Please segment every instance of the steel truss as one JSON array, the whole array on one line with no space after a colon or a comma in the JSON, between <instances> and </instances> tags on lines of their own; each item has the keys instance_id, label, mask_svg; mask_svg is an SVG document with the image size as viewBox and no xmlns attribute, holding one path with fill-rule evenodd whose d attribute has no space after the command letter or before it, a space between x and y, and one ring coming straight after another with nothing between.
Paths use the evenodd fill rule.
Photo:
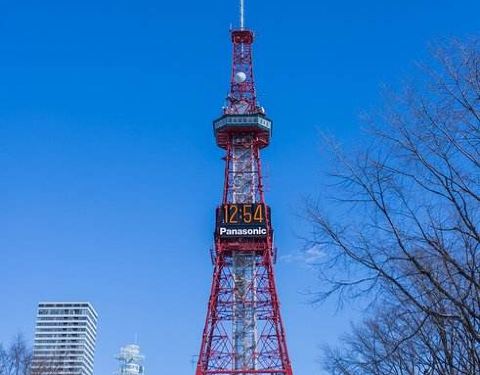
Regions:
<instances>
[{"instance_id":1,"label":"steel truss","mask_svg":"<svg viewBox=\"0 0 480 375\"><path fill-rule=\"evenodd\" d=\"M284 329L281 317L274 274L274 260L273 231L270 218L267 217L267 237L226 239L216 236L213 256L214 270L210 296L199 357L196 370L196 375L226 374L293 375L287 349ZM270 133L251 124L247 126L223 126L216 130L217 144L226 150L225 159L225 178L222 204L265 203L259 150L269 144ZM264 115L264 110L257 105L252 64L252 52L253 34L250 30L242 29L232 31L233 53L233 63L230 90L223 116L233 116L255 114Z\"/></svg>"}]
</instances>

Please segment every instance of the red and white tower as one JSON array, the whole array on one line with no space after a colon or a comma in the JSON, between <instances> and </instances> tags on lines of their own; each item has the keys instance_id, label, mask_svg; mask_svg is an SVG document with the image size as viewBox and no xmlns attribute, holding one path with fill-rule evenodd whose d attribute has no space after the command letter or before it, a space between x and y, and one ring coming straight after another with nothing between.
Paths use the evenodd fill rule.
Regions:
<instances>
[{"instance_id":1,"label":"red and white tower","mask_svg":"<svg viewBox=\"0 0 480 375\"><path fill-rule=\"evenodd\" d=\"M252 61L253 32L243 26L243 0L240 1L240 28L230 32L233 45L233 65L231 75L230 91L222 116L213 123L215 137L218 146L225 150L225 178L222 203L216 210L214 272L207 314L196 371L196 375L225 374L292 375L292 370L287 349L284 329L281 317L274 275L274 251L270 209L265 203L260 156L260 149L269 145L272 129L272 121L266 117L264 109L258 105L256 98Z\"/></svg>"}]
</instances>

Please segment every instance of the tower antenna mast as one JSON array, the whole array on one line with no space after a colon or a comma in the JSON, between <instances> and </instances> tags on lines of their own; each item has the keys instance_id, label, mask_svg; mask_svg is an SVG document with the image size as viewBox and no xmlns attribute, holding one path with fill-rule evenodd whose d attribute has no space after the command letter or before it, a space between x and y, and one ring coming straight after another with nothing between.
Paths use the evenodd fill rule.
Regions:
<instances>
[{"instance_id":1,"label":"tower antenna mast","mask_svg":"<svg viewBox=\"0 0 480 375\"><path fill-rule=\"evenodd\" d=\"M245 8L244 4L244 0L240 0L240 29L243 30L244 28L244 12Z\"/></svg>"}]
</instances>

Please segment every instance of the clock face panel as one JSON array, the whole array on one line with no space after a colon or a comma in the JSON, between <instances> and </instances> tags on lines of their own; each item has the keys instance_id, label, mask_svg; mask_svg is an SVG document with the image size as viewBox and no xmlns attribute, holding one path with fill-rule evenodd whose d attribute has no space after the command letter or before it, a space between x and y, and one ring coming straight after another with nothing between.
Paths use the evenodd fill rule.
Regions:
<instances>
[{"instance_id":1,"label":"clock face panel","mask_svg":"<svg viewBox=\"0 0 480 375\"><path fill-rule=\"evenodd\" d=\"M225 204L217 208L216 229L216 234L222 238L239 238L244 237L249 238L262 237L266 237L268 233L268 227L267 222L270 223L270 211L269 207L261 203L233 203L229 204Z\"/></svg>"}]
</instances>

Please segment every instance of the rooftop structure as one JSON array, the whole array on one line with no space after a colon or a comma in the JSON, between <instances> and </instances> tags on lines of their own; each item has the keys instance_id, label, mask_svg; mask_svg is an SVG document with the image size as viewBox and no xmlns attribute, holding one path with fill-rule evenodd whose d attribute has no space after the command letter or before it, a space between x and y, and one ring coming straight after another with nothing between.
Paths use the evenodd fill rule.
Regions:
<instances>
[{"instance_id":1,"label":"rooftop structure","mask_svg":"<svg viewBox=\"0 0 480 375\"><path fill-rule=\"evenodd\" d=\"M120 349L120 353L116 357L119 363L119 368L115 375L144 375L144 369L143 362L145 357L141 354L139 346L135 344L131 344L125 346Z\"/></svg>"}]
</instances>

